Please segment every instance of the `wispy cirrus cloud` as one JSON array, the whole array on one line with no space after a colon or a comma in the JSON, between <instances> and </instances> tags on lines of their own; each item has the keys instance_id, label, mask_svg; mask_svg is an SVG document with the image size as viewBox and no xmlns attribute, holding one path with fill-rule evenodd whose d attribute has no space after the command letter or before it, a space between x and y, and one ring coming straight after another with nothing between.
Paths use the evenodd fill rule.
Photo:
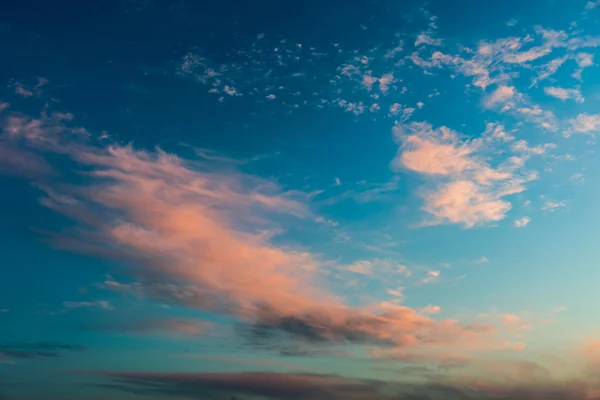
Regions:
<instances>
[{"instance_id":1,"label":"wispy cirrus cloud","mask_svg":"<svg viewBox=\"0 0 600 400\"><path fill-rule=\"evenodd\" d=\"M485 100L484 103L487 108L492 108L498 106L503 106L515 96L515 88L511 86L501 85L494 90Z\"/></svg>"},{"instance_id":2,"label":"wispy cirrus cloud","mask_svg":"<svg viewBox=\"0 0 600 400\"><path fill-rule=\"evenodd\" d=\"M570 89L551 86L553 87L545 87L544 92L549 96L559 99L563 101L570 99L574 100L575 102L582 103L584 102L584 98L581 93L581 92L578 88Z\"/></svg>"},{"instance_id":3,"label":"wispy cirrus cloud","mask_svg":"<svg viewBox=\"0 0 600 400\"><path fill-rule=\"evenodd\" d=\"M90 330L102 332L108 332L143 335L150 335L154 334L161 335L170 335L198 337L210 333L214 325L210 322L198 319L188 318L158 317L138 318L129 316L101 322L97 322L83 326L86 330Z\"/></svg>"},{"instance_id":4,"label":"wispy cirrus cloud","mask_svg":"<svg viewBox=\"0 0 600 400\"><path fill-rule=\"evenodd\" d=\"M86 350L86 347L78 344L69 344L50 342L5 342L0 344L0 363L4 357L5 360L32 360L48 358L57 358L61 357L62 352L69 351L81 351Z\"/></svg>"},{"instance_id":5,"label":"wispy cirrus cloud","mask_svg":"<svg viewBox=\"0 0 600 400\"><path fill-rule=\"evenodd\" d=\"M67 301L63 302L63 311L78 309L93 309L112 310L114 309L111 303L105 300L100 300L96 301Z\"/></svg>"}]
</instances>

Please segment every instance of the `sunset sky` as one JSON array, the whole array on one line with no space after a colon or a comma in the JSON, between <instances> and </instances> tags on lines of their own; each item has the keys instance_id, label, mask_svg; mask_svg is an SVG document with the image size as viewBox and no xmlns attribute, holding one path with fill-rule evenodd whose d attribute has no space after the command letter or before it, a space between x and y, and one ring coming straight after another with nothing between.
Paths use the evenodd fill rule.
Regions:
<instances>
[{"instance_id":1,"label":"sunset sky","mask_svg":"<svg viewBox=\"0 0 600 400\"><path fill-rule=\"evenodd\" d=\"M37 1L20 0L0 8L0 400L142 400L460 400L600 400L600 244L600 159L597 155L600 104L600 0L503 0L203 1L179 0Z\"/></svg>"}]
</instances>

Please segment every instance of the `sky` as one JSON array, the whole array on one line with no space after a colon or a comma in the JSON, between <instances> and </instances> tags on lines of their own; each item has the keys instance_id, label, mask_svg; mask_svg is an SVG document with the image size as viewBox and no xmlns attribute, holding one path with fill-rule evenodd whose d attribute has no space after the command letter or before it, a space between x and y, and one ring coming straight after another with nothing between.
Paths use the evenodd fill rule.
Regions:
<instances>
[{"instance_id":1,"label":"sky","mask_svg":"<svg viewBox=\"0 0 600 400\"><path fill-rule=\"evenodd\" d=\"M24 0L3 5L0 15L0 325L0 399L237 400L492 400L600 400L600 325L597 316L600 248L598 244L600 182L597 136L600 132L600 1L563 0L499 1L456 0L254 1L122 0L77 2Z\"/></svg>"}]
</instances>

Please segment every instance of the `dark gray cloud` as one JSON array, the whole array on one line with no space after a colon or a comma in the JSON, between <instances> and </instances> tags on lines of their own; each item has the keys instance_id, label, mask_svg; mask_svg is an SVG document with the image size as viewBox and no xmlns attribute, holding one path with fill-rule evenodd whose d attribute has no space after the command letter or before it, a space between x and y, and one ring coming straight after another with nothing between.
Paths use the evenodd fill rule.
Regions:
<instances>
[{"instance_id":1,"label":"dark gray cloud","mask_svg":"<svg viewBox=\"0 0 600 400\"><path fill-rule=\"evenodd\" d=\"M53 342L7 342L0 344L0 350L4 350L6 349L13 350L17 349L28 350L53 351L59 351L63 350L74 351L79 351L86 350L86 347L78 344L65 344Z\"/></svg>"},{"instance_id":2,"label":"dark gray cloud","mask_svg":"<svg viewBox=\"0 0 600 400\"><path fill-rule=\"evenodd\" d=\"M86 347L78 344L66 344L51 342L8 342L0 344L0 360L5 359L29 359L52 358L57 358L61 356L61 352L66 351L82 351L86 349Z\"/></svg>"},{"instance_id":3,"label":"dark gray cloud","mask_svg":"<svg viewBox=\"0 0 600 400\"><path fill-rule=\"evenodd\" d=\"M445 384L441 383L413 384L361 379L351 379L333 375L258 373L163 373L141 372L115 372L104 374L116 383L101 385L106 389L113 389L133 393L163 397L176 396L190 399L239 400L281 400L286 399L305 400L465 400L600 400L600 395L592 393L593 385L582 382L568 382L560 384L549 382L545 385L483 384Z\"/></svg>"}]
</instances>

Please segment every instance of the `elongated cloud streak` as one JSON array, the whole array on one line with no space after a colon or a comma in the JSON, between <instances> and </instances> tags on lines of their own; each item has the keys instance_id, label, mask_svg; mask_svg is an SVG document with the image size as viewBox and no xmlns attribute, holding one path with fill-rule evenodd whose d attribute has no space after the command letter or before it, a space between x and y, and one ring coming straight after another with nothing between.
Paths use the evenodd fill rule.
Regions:
<instances>
[{"instance_id":1,"label":"elongated cloud streak","mask_svg":"<svg viewBox=\"0 0 600 400\"><path fill-rule=\"evenodd\" d=\"M276 229L278 218L301 217L309 214L306 205L281 190L276 184L232 170L218 171L208 161L188 161L159 150L152 152L116 145L105 147L92 146L80 129L68 128L66 119L46 115L36 118L13 114L3 122L2 149L19 149L26 159L44 159L45 154L65 157L54 168L61 169L62 177L78 170L82 183L76 184L39 174L37 185L45 195L40 201L43 205L74 220L76 225L70 233L55 234L52 239L58 247L116 260L127 266L130 274L140 278L138 288L165 300L204 310L229 314L255 325L260 330L275 330L307 340L382 344L396 346L416 346L426 343L447 343L476 341L491 330L485 325L464 325L456 321L436 321L408 307L387 305L357 309L346 306L318 284L319 260L308 252L272 245L268 231Z\"/></svg>"}]
</instances>

